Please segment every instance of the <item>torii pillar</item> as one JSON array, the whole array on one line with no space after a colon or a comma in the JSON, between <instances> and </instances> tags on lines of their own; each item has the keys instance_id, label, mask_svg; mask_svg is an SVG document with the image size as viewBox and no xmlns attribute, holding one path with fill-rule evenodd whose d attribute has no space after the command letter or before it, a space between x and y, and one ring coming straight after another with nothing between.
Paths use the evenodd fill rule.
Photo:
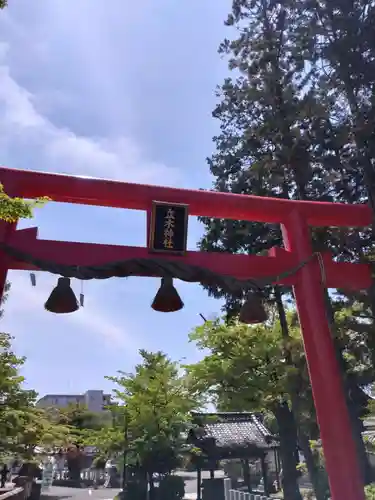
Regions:
<instances>
[{"instance_id":1,"label":"torii pillar","mask_svg":"<svg viewBox=\"0 0 375 500\"><path fill-rule=\"evenodd\" d=\"M326 282L322 282L322 272L317 258L313 258L310 231L310 226L327 226L358 227L371 225L372 213L368 206L297 201L222 193L168 188L11 169L0 167L0 179L9 195L25 198L49 197L54 201L150 211L153 200L189 205L189 215L200 215L216 218L265 222L281 224L285 249L273 249L268 257L201 252L188 252L184 255L166 258L205 268L240 279L261 279L268 276L284 276L280 279L275 278L274 283L293 286L324 452L331 491L332 500L365 500L358 459L337 360L326 313L324 287L357 290L369 288L372 282L370 267L365 264L335 263L329 255L321 255ZM15 231L16 225L0 224L0 242L36 257L63 265L90 266L133 258L150 258L147 248L37 240L35 230ZM8 269L34 270L35 266L11 258L0 249L0 293L4 288ZM285 272L298 266L305 262L293 276L285 276Z\"/></svg>"}]
</instances>

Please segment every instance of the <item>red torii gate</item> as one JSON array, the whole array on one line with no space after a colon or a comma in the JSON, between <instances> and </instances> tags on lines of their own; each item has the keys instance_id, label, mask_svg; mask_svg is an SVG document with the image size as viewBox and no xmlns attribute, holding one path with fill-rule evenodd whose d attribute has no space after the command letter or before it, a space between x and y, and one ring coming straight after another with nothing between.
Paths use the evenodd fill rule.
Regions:
<instances>
[{"instance_id":1,"label":"red torii gate","mask_svg":"<svg viewBox=\"0 0 375 500\"><path fill-rule=\"evenodd\" d=\"M371 272L368 264L334 263L329 254L322 254L320 264L318 258L313 258L309 226L364 227L372 222L372 213L368 206L298 201L214 192L179 189L12 169L0 166L0 181L9 195L27 198L47 196L53 201L150 211L153 200L189 205L189 215L199 215L217 218L275 223L281 224L285 248L272 249L268 256L254 256L188 251L184 256L164 256L167 261L179 261L243 280L256 279L271 275L278 276L306 261L295 274L280 279L277 283L293 286L300 322L333 500L364 500L364 491L341 380L325 309L324 287L354 290L368 289L371 284ZM16 230L16 224L0 223L0 243L40 259L63 265L88 266L135 258L150 258L148 248L100 244L51 241L37 239L37 228ZM35 266L18 261L0 248L0 294L2 294L9 269L36 270ZM324 284L322 280L322 261L324 266Z\"/></svg>"}]
</instances>

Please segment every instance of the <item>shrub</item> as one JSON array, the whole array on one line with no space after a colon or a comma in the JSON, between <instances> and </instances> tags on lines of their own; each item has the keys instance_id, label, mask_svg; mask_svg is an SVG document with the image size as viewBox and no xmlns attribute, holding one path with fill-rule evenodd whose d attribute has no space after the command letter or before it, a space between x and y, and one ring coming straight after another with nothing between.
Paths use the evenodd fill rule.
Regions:
<instances>
[{"instance_id":1,"label":"shrub","mask_svg":"<svg viewBox=\"0 0 375 500\"><path fill-rule=\"evenodd\" d=\"M366 500L375 500L375 483L373 483L365 487L365 492Z\"/></svg>"}]
</instances>

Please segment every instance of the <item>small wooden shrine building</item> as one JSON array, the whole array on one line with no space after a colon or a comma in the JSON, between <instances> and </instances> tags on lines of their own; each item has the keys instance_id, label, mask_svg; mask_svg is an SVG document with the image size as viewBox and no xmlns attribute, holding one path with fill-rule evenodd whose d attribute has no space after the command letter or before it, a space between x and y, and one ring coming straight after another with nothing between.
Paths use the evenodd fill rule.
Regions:
<instances>
[{"instance_id":1,"label":"small wooden shrine building","mask_svg":"<svg viewBox=\"0 0 375 500\"><path fill-rule=\"evenodd\" d=\"M274 464L276 464L276 475L278 479L280 468L277 451L279 447L278 439L270 433L254 413L219 412L217 413L193 413L193 424L188 436L188 443L199 450L198 454L193 455L197 473L197 500L201 500L201 470L210 470L211 478L214 478L214 470L218 468L218 461L240 459L243 465L243 473L244 481L251 493L251 486L249 460L259 459L261 463L261 470L265 493L268 494L268 481L267 459L271 454L274 458Z\"/></svg>"}]
</instances>

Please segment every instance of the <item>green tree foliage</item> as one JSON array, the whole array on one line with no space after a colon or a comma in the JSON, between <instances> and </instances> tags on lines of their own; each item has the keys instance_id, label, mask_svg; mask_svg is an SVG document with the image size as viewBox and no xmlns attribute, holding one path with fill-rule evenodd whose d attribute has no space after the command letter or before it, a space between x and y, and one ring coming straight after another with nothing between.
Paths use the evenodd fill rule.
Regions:
<instances>
[{"instance_id":1,"label":"green tree foliage","mask_svg":"<svg viewBox=\"0 0 375 500\"><path fill-rule=\"evenodd\" d=\"M356 0L350 3L340 0L327 1L321 0L315 3L303 2L308 20L304 32L319 33L319 36L310 37L310 43L305 53L306 63L312 66L310 83L314 88L329 111L330 123L326 133L329 153L326 158L333 173L332 186L336 200L352 203L368 202L375 211L374 183L375 175L373 166L375 158L373 119L375 115L374 84L375 51L373 43L374 29L374 3L368 0ZM339 255L346 260L362 260L373 253L374 239L374 224L371 230L362 230L359 238L358 232L348 231L340 233L337 243L340 250ZM352 307L353 303L362 303L363 312L369 317L369 324L373 324L375 306L374 295L361 293L351 294L345 293L347 306ZM374 349L374 333L368 328L369 336L363 331L363 340Z\"/></svg>"},{"instance_id":2,"label":"green tree foliage","mask_svg":"<svg viewBox=\"0 0 375 500\"><path fill-rule=\"evenodd\" d=\"M370 485L369 485L365 488L366 500L375 500L375 483Z\"/></svg>"},{"instance_id":3,"label":"green tree foliage","mask_svg":"<svg viewBox=\"0 0 375 500\"><path fill-rule=\"evenodd\" d=\"M99 452L98 460L102 461L115 456L122 452L126 446L125 432L125 428L127 424L127 420L125 414L125 407L113 402L108 407L107 413L102 426L93 430L87 431L85 439L85 444L91 446L95 446Z\"/></svg>"},{"instance_id":4,"label":"green tree foliage","mask_svg":"<svg viewBox=\"0 0 375 500\"><path fill-rule=\"evenodd\" d=\"M216 152L208 161L214 180L214 189L219 191L307 200L354 202L364 202L373 185L372 133L373 77L371 72L374 50L370 47L374 29L373 18L374 7L371 2L363 0L348 2L341 0L311 2L303 0L234 0L227 22L233 38L224 40L218 51L227 58L231 74L218 89L219 102L212 115L220 121L220 132L215 138ZM202 250L257 254L281 243L280 228L274 225L202 218L206 230L200 244ZM371 232L320 228L313 231L314 251L330 249L336 258L346 260L359 260L372 250L373 238ZM366 362L367 371L360 369L347 376L348 359L358 353L349 354L336 336L337 354L345 381L347 400L359 451L364 458L359 416L363 411L363 398L358 387L365 379L370 383L375 377L373 366ZM352 350L366 350L369 357L374 350L373 312L364 329L361 321L352 321L351 338L357 339L348 344ZM342 308L356 308L362 303L362 316L367 315L374 300L361 294L346 294L332 306L332 314ZM210 293L226 299L225 311L232 315L238 311L242 298L227 296L219 289L211 288ZM283 308L282 294L289 291L269 288L265 291L268 298L273 292L282 318ZM293 412L300 419L299 400L290 393ZM289 334L285 324L281 332L285 339Z\"/></svg>"},{"instance_id":5,"label":"green tree foliage","mask_svg":"<svg viewBox=\"0 0 375 500\"><path fill-rule=\"evenodd\" d=\"M194 330L190 337L205 354L203 360L187 368L196 389L207 395L220 410L231 411L255 411L268 412L274 415L281 440L281 456L283 464L283 486L285 498L301 499L297 483L298 475L295 458L296 444L295 427L288 408L292 387L301 400L300 413L305 415L307 425L316 430L316 425L311 416L311 401L303 350L297 326L292 324L293 315L289 315L290 335L287 341L280 335L280 326L278 322L272 322L268 325L259 325L251 327L233 321L228 324L220 321L208 322ZM286 362L292 356L292 364Z\"/></svg>"},{"instance_id":6,"label":"green tree foliage","mask_svg":"<svg viewBox=\"0 0 375 500\"><path fill-rule=\"evenodd\" d=\"M293 431L287 430L284 426L291 422L285 403L291 404L294 397L298 402L294 407L298 427L296 431L299 443L304 453L306 461L317 499L325 499L328 495L326 478L322 467L320 454L309 446L309 440L319 440L319 434L301 337L295 311L289 311L287 315L289 334L288 338L282 337L280 324L274 317L266 324L249 327L238 322L207 322L193 331L190 338L204 354L203 360L187 368L196 389L203 392L220 410L233 411L257 411L266 415L274 430L280 435L282 447L283 467L288 459L288 449L293 456ZM334 335L341 346L347 377L362 376L362 372L366 373L371 362L366 346L355 350L350 345L358 334L348 328L347 320L353 321L353 310L342 310L336 316ZM284 484L285 489L291 488L290 484ZM356 417L364 417L363 413Z\"/></svg>"},{"instance_id":7,"label":"green tree foliage","mask_svg":"<svg viewBox=\"0 0 375 500\"><path fill-rule=\"evenodd\" d=\"M54 422L58 428L63 427L68 429L68 435L69 439L68 444L67 462L70 479L80 481L80 473L84 465L84 457L82 449L83 446L95 446L99 436L104 436L103 432L111 422L107 412L99 413L89 411L85 405L79 404L71 404L66 408L59 409L53 408L47 409L50 421Z\"/></svg>"},{"instance_id":8,"label":"green tree foliage","mask_svg":"<svg viewBox=\"0 0 375 500\"><path fill-rule=\"evenodd\" d=\"M23 388L24 379L19 372L26 359L15 356L11 344L12 338L3 332L0 336L0 397L1 401L0 408L0 456L14 455L27 459L32 458L36 446L60 446L67 442L68 430L62 426L57 426L50 421L42 410L35 407L36 393Z\"/></svg>"},{"instance_id":9,"label":"green tree foliage","mask_svg":"<svg viewBox=\"0 0 375 500\"><path fill-rule=\"evenodd\" d=\"M106 412L100 413L90 411L84 404L71 404L66 408L60 409L57 415L57 419L60 424L68 426L77 431L77 436L81 432L100 429L107 425L110 421L109 416Z\"/></svg>"},{"instance_id":10,"label":"green tree foliage","mask_svg":"<svg viewBox=\"0 0 375 500\"><path fill-rule=\"evenodd\" d=\"M214 139L216 151L208 161L211 172L214 177L214 189L219 191L266 196L303 199L312 198L324 200L332 199L323 164L322 153L317 144L322 125L327 118L327 112L314 93L306 88L306 73L302 55L304 48L290 42L296 38L297 23L303 21L304 15L293 1L257 0L253 2L235 0L226 24L235 29L236 38L223 40L218 52L228 58L231 74L217 90L219 102L212 114L220 123L220 132ZM257 254L281 243L281 233L278 225L250 222L201 218L207 229L200 245L202 250ZM226 308L229 312L238 310L238 298L226 297ZM215 295L222 296L222 291L210 289Z\"/></svg>"},{"instance_id":11,"label":"green tree foliage","mask_svg":"<svg viewBox=\"0 0 375 500\"><path fill-rule=\"evenodd\" d=\"M282 355L285 346L281 337L279 324L275 322L274 326L257 325L250 328L246 325L234 321L228 324L219 320L205 322L191 333L190 340L195 342L198 349L204 352L208 352L200 362L188 366L189 374L196 385L196 389L210 396L211 402L221 410L226 411L253 411L258 412L273 408L275 403L289 398L288 384L291 378L300 377L300 371L286 366L285 356ZM303 353L298 328L292 328L288 348L292 351L296 364L300 364Z\"/></svg>"},{"instance_id":12,"label":"green tree foliage","mask_svg":"<svg viewBox=\"0 0 375 500\"><path fill-rule=\"evenodd\" d=\"M114 394L118 402L118 417L115 423L116 430L106 430L107 440L107 445L109 449L108 436L117 437L122 445L128 448L128 455L130 463L136 464L149 476L151 490L153 490L152 474L156 472L166 474L172 471L179 462L179 455L186 438L185 433L190 421L190 412L199 407L199 400L192 391L188 378L182 373L178 363L172 362L166 355L161 352L154 353L140 350L141 362L135 367L135 371L131 374L119 372L117 376L107 378L117 385ZM125 427L127 431L127 439L125 439Z\"/></svg>"},{"instance_id":13,"label":"green tree foliage","mask_svg":"<svg viewBox=\"0 0 375 500\"><path fill-rule=\"evenodd\" d=\"M20 371L26 360L24 357L17 357L12 348L12 337L6 333L0 333L0 460L15 456L27 460L33 459L35 448L39 446L45 448L65 445L69 439L69 429L63 425L58 425L50 419L48 413L34 405L38 394L32 390L26 390L23 386L25 380ZM2 295L1 300L1 306L5 302L7 295ZM7 283L5 289L6 294L11 284ZM0 319L4 310L0 309Z\"/></svg>"},{"instance_id":14,"label":"green tree foliage","mask_svg":"<svg viewBox=\"0 0 375 500\"><path fill-rule=\"evenodd\" d=\"M375 7L371 0L356 0L349 2L342 0L320 0L316 2L302 2L307 10L306 30L320 35L312 38L304 57L314 67L312 84L316 85L321 95L330 96L330 112L340 129L345 142L345 159L342 154L340 161L342 168L343 178L337 180L341 185L345 197L351 195L353 201L357 201L359 192L362 196L362 202L367 196L374 208L374 175L373 160L375 155L373 122L375 115L374 101L375 69L375 50L373 42L375 31L374 17Z\"/></svg>"},{"instance_id":15,"label":"green tree foliage","mask_svg":"<svg viewBox=\"0 0 375 500\"><path fill-rule=\"evenodd\" d=\"M41 198L34 201L27 201L17 197L13 198L9 196L5 193L2 185L0 183L0 220L8 222L16 222L20 218L33 218L33 209L42 206L48 199L47 197ZM5 7L0 5L0 9L1 8Z\"/></svg>"},{"instance_id":16,"label":"green tree foliage","mask_svg":"<svg viewBox=\"0 0 375 500\"><path fill-rule=\"evenodd\" d=\"M313 68L315 74L312 83L329 107L331 120L334 125L336 132L330 148L336 159L335 169L337 173L334 186L337 200L347 202L368 202L375 212L374 169L375 153L373 120L375 115L374 86L375 80L374 76L375 52L373 43L374 29L374 3L367 0L357 0L350 4L341 0L326 1L322 0L313 5L306 3L311 29L319 33L319 37L314 38L306 57ZM370 293L343 293L338 305L353 311L353 315L345 320L351 336L351 342L347 339L355 358L359 351L367 350L367 361L375 356L374 316L375 312L374 285ZM361 260L374 253L374 222L371 230L363 230L359 237L358 233L348 231L341 242L341 257L347 260ZM348 394L357 392L356 383L367 384L373 382L375 376L373 363L364 362L368 370L362 371L362 364L359 364L361 376L356 372L355 377L344 377ZM356 435L363 429L360 423L355 417L363 412L363 407L348 399L348 405ZM366 481L373 480L372 475L366 474ZM348 357L347 348L344 354Z\"/></svg>"},{"instance_id":17,"label":"green tree foliage","mask_svg":"<svg viewBox=\"0 0 375 500\"><path fill-rule=\"evenodd\" d=\"M204 354L202 361L188 367L188 371L195 388L205 394L220 410L231 411L250 411L263 412L283 442L287 412L284 403L292 404L292 399L296 398L298 403L294 407L295 415L298 425L297 432L299 444L304 454L317 499L326 499L328 494L326 478L322 466L321 455L308 445L309 440L319 440L319 434L300 331L295 311L291 310L286 314L289 334L286 338L282 336L280 323L275 315L265 325L255 325L251 327L234 321L228 323L218 320L206 323L193 331L190 338ZM360 378L371 369L372 360L370 351L363 345L357 345L359 333L355 329L355 311L343 309L336 313L333 332L345 363L346 378L356 377ZM291 444L293 453L293 439L289 439L287 446ZM361 413L356 417L363 418L366 413ZM283 448L280 453L286 454Z\"/></svg>"}]
</instances>

